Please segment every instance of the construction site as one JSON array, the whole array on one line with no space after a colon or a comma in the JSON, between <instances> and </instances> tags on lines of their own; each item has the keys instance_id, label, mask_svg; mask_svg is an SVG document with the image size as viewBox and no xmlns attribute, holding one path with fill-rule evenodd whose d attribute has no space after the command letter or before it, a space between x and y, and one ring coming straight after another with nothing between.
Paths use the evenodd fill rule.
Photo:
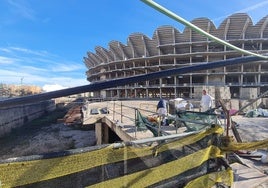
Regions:
<instances>
[{"instance_id":1,"label":"construction site","mask_svg":"<svg viewBox=\"0 0 268 188\"><path fill-rule=\"evenodd\" d=\"M56 124L43 126L43 132L30 137L33 142L46 140L42 135L47 132L63 141L62 149L48 150L55 145L47 144L46 150L37 150L33 153L28 150L21 156L7 156L0 159L0 187L130 187L138 188L142 187L215 188L253 188L268 187L268 132L267 128L268 112L268 73L267 69L268 35L268 15L254 25L250 17L245 14L234 14L228 17L216 28L211 20L202 18L193 20L192 23L184 21L161 6L149 0L141 0L151 7L187 26L182 33L172 26L162 26L155 31L152 39L140 33L129 35L127 46L117 41L109 42L109 50L98 46L95 53L88 52L84 62L87 68L86 77L91 84L27 96L0 100L1 123L0 128L2 136L9 135L14 129L23 128L23 124L43 114L51 113L58 108L66 108L67 102L58 102L54 99L84 93L90 93L89 97L70 102L71 106L63 117L58 119ZM210 95L211 105L206 111L201 110L204 90ZM177 99L191 105L191 109L179 108L176 102ZM161 100L165 101L165 111L164 115L159 113L158 106ZM82 137L78 129L89 131ZM83 139L89 141L82 144Z\"/></svg>"}]
</instances>

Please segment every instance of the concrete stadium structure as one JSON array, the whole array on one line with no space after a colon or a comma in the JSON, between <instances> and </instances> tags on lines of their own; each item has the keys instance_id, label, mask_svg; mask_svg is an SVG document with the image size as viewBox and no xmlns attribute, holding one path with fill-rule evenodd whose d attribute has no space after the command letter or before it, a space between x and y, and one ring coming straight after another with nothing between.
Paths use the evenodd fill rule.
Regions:
<instances>
[{"instance_id":1,"label":"concrete stadium structure","mask_svg":"<svg viewBox=\"0 0 268 188\"><path fill-rule=\"evenodd\" d=\"M108 49L98 46L95 49L95 53L88 52L86 57L84 57L84 62L88 70L86 73L88 81L92 83L101 81L127 77L170 69L200 64L244 56L244 55L238 52L209 39L186 27L182 33L172 26L161 26L155 30L152 39L141 33L134 33L129 36L127 40L127 46L117 41L111 41ZM107 89L94 93L94 97L113 97L126 98L130 97L139 98L170 97L185 97L194 98L196 91L200 92L200 87L228 87L231 98L239 98L243 93L245 88L255 88L258 94L262 93L268 89L268 60L261 61L238 65L221 67L216 69L212 69L163 78ZM190 22L207 32L236 46L255 53L264 54L268 53L268 15L253 25L252 19L247 14L239 13L227 17L217 29L213 22L206 18L199 18Z\"/></svg>"}]
</instances>

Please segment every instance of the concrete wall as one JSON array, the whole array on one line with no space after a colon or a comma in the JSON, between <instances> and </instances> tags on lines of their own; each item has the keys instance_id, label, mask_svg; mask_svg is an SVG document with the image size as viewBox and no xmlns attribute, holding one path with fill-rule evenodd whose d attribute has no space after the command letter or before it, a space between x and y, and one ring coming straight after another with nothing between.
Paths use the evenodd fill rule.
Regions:
<instances>
[{"instance_id":1,"label":"concrete wall","mask_svg":"<svg viewBox=\"0 0 268 188\"><path fill-rule=\"evenodd\" d=\"M15 107L10 108L0 109L0 137L11 132L11 130L20 127L27 122L37 118L41 116L47 112L55 110L56 106L54 100L49 100L51 101L45 101L38 103L26 105L23 105Z\"/></svg>"}]
</instances>

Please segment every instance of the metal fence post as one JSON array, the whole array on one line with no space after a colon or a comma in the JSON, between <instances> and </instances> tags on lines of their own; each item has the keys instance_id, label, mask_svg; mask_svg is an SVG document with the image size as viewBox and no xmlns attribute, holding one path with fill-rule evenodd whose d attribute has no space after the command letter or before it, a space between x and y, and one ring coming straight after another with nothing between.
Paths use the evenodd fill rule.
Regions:
<instances>
[{"instance_id":1,"label":"metal fence post","mask_svg":"<svg viewBox=\"0 0 268 188\"><path fill-rule=\"evenodd\" d=\"M123 123L123 114L122 116L123 109L122 111L123 106L122 105L122 100L121 102L121 123Z\"/></svg>"},{"instance_id":2,"label":"metal fence post","mask_svg":"<svg viewBox=\"0 0 268 188\"><path fill-rule=\"evenodd\" d=\"M115 102L114 100L113 109L113 122L115 119Z\"/></svg>"},{"instance_id":3,"label":"metal fence post","mask_svg":"<svg viewBox=\"0 0 268 188\"><path fill-rule=\"evenodd\" d=\"M135 121L134 119L135 123L135 138L137 138L137 125L136 127L137 123L137 108L133 109L135 110Z\"/></svg>"}]
</instances>

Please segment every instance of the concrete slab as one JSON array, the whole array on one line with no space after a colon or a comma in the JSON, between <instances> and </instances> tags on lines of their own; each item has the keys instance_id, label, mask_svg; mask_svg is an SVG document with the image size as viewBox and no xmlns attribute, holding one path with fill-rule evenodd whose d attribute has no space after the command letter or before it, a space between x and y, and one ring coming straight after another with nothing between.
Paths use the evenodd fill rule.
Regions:
<instances>
[{"instance_id":1,"label":"concrete slab","mask_svg":"<svg viewBox=\"0 0 268 188\"><path fill-rule=\"evenodd\" d=\"M267 175L256 169L247 167L238 163L233 163L235 164L231 164L231 166L234 172L234 185L231 187L236 188L255 188L260 187L258 188L264 187L268 187L268 175Z\"/></svg>"}]
</instances>

